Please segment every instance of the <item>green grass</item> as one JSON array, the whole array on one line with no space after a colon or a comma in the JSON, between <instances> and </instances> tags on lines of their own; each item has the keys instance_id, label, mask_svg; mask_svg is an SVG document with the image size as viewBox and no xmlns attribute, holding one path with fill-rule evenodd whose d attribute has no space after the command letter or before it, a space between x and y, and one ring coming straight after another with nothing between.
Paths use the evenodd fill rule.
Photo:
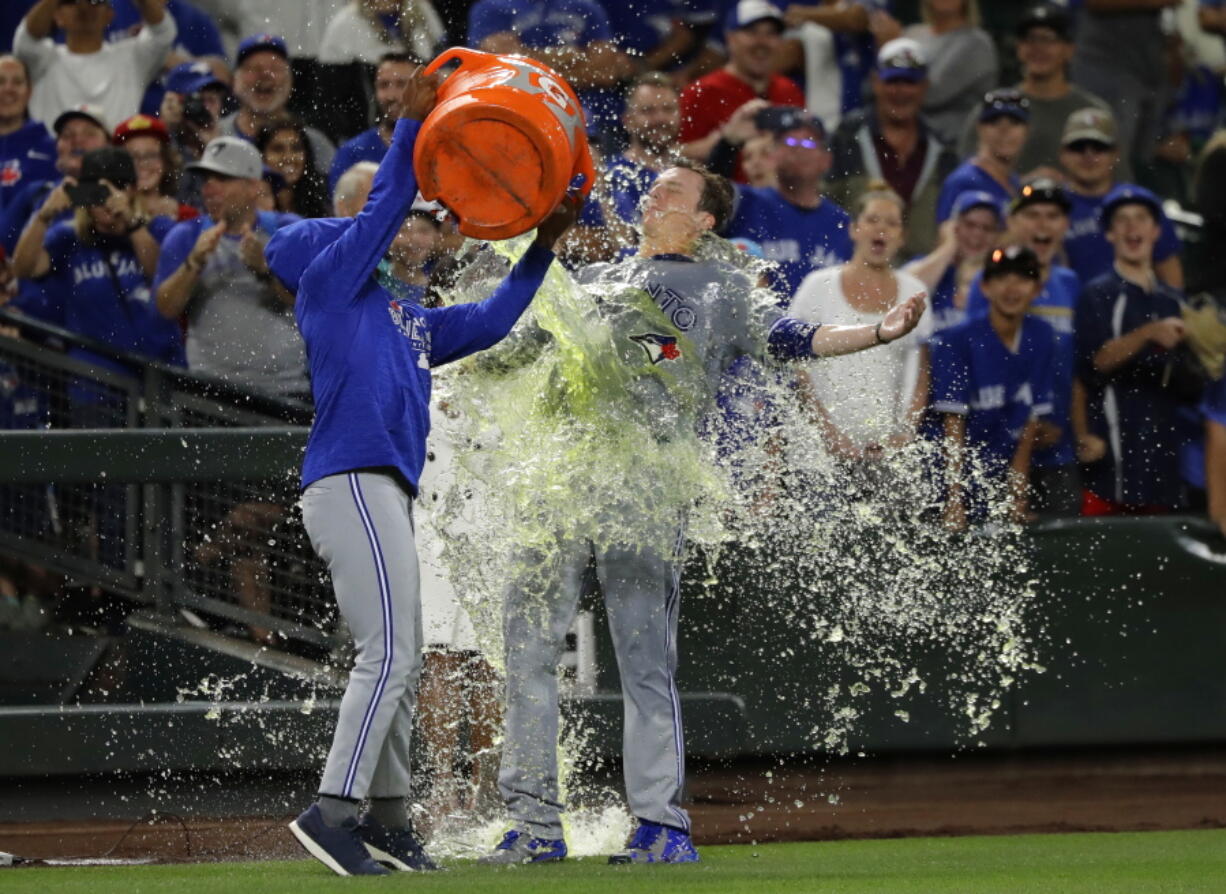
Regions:
<instances>
[{"instance_id":1,"label":"green grass","mask_svg":"<svg viewBox=\"0 0 1226 894\"><path fill-rule=\"evenodd\" d=\"M707 891L728 894L739 892L889 892L893 894L955 892L1016 894L1020 892L1118 894L1149 892L1221 892L1226 890L1226 830L1201 831L935 838L715 847L704 848L702 864L671 867L611 867L593 858L556 865L499 869L464 863L445 872L427 875L407 874L375 879L339 879L312 861L0 870L0 892L79 892L91 894L136 894L171 891L175 894L282 891L305 894L319 891L397 889L424 892L564 894Z\"/></svg>"}]
</instances>

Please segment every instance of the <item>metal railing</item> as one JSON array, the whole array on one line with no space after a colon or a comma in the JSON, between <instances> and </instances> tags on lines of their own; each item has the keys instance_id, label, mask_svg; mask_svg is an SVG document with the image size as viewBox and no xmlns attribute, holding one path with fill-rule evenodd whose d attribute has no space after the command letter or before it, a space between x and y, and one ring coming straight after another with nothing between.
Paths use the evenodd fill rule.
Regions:
<instances>
[{"instance_id":1,"label":"metal railing","mask_svg":"<svg viewBox=\"0 0 1226 894\"><path fill-rule=\"evenodd\" d=\"M309 546L297 506L298 467L312 408L129 355L76 335L6 311L0 313L0 326L17 329L19 336L0 335L0 429L5 443L0 452L0 555L54 570L83 585L100 586L127 598L168 608L183 607L259 632L272 631L325 648L332 644L336 614L323 567ZM71 356L85 351L102 357L106 366Z\"/></svg>"}]
</instances>

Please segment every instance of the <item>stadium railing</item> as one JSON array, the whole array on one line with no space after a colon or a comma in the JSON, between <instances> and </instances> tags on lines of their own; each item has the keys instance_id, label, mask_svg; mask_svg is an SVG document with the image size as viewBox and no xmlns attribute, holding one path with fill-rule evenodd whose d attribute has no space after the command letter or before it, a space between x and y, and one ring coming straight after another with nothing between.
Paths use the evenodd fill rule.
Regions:
<instances>
[{"instance_id":1,"label":"stadium railing","mask_svg":"<svg viewBox=\"0 0 1226 894\"><path fill-rule=\"evenodd\" d=\"M297 464L313 409L307 405L247 391L230 384L138 358L10 311L0 311L0 325L20 334L0 336L0 514L0 553L65 574L72 583L105 589L137 602L189 609L223 623L256 627L325 648L334 645L334 605L328 594L325 570L309 546L297 508ZM81 361L67 353L75 347L111 360L116 370Z\"/></svg>"}]
</instances>

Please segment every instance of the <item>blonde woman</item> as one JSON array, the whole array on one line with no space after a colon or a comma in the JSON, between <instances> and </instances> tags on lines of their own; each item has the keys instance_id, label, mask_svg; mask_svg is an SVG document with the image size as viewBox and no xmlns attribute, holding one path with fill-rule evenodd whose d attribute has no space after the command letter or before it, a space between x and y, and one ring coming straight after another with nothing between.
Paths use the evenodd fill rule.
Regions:
<instances>
[{"instance_id":1,"label":"blonde woman","mask_svg":"<svg viewBox=\"0 0 1226 894\"><path fill-rule=\"evenodd\" d=\"M927 312L913 331L874 351L823 358L809 362L798 375L801 394L832 453L852 465L871 462L912 440L927 400L929 381L928 349L925 344L932 330L932 314ZM811 273L798 288L788 313L799 320L844 326L879 326L891 309L926 290L921 282L909 274L894 270L891 263L904 240L904 201L882 182L874 182L859 201L851 232L854 249L850 262Z\"/></svg>"}]
</instances>

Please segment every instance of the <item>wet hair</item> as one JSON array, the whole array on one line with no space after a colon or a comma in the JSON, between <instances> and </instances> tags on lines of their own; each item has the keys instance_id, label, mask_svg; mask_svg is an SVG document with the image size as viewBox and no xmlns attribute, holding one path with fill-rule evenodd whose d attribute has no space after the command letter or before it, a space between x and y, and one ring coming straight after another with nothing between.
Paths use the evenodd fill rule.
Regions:
<instances>
[{"instance_id":1,"label":"wet hair","mask_svg":"<svg viewBox=\"0 0 1226 894\"><path fill-rule=\"evenodd\" d=\"M712 172L703 165L686 158L679 158L671 166L696 172L704 181L698 204L698 210L711 214L715 221L712 230L717 231L722 229L731 216L735 194L733 186L727 178Z\"/></svg>"},{"instance_id":2,"label":"wet hair","mask_svg":"<svg viewBox=\"0 0 1226 894\"><path fill-rule=\"evenodd\" d=\"M869 181L865 191L857 198L855 206L855 219L859 219L865 212L871 203L878 200L889 201L896 205L904 221L906 220L907 212L906 204L902 197L883 180L875 179Z\"/></svg>"}]
</instances>

